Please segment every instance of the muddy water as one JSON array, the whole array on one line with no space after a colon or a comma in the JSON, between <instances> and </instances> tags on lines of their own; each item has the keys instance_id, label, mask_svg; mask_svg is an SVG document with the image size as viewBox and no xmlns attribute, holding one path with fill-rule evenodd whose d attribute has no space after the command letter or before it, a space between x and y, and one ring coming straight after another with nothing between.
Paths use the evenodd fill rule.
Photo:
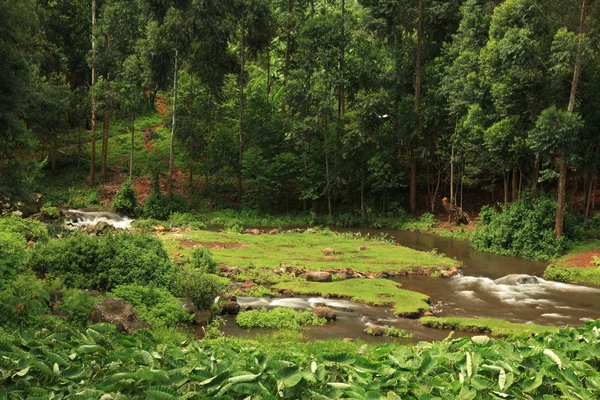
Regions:
<instances>
[{"instance_id":1,"label":"muddy water","mask_svg":"<svg viewBox=\"0 0 600 400\"><path fill-rule=\"evenodd\" d=\"M405 246L425 251L435 250L462 262L464 275L448 279L435 279L413 276L395 278L404 288L426 294L431 297L435 315L440 316L479 317L502 318L513 322L560 326L581 324L584 320L600 318L600 288L572 285L546 281L542 277L546 263L496 255L477 251L471 248L469 243L422 233L403 231L331 228L339 232L350 231L373 235L385 234ZM420 326L417 320L398 318L382 307L371 307L350 302L316 298L269 299L239 298L240 303L251 305L256 308L284 306L307 310L316 303L323 302L335 309L339 315L336 322L325 327L311 328L308 333L309 338L319 339L347 337L368 340L383 340L366 336L362 331L371 324L394 326L412 333L416 336L412 341L429 340L441 340L448 335L448 331L430 329ZM225 333L242 336L251 336L260 332L256 330L248 332L237 327L232 318L225 328Z\"/></svg>"}]
</instances>

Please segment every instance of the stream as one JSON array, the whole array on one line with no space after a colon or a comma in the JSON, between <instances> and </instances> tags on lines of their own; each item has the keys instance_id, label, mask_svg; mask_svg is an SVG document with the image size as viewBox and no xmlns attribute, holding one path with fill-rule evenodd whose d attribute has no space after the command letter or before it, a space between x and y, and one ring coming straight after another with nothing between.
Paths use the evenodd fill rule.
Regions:
<instances>
[{"instance_id":1,"label":"stream","mask_svg":"<svg viewBox=\"0 0 600 400\"><path fill-rule=\"evenodd\" d=\"M331 228L339 232L359 232L373 236L384 233L402 245L422 251L435 250L463 263L462 275L446 279L436 279L420 276L409 276L393 278L407 289L430 295L434 314L441 317L486 317L501 318L513 322L560 326L581 324L586 320L600 318L600 288L546 281L542 277L547 263L481 252L471 248L468 242L418 232L382 230ZM249 305L255 308L291 307L299 310L311 308L315 303L325 303L337 312L337 320L323 327L311 327L306 334L310 339L350 338L368 341L384 341L390 339L370 337L362 332L368 325L389 325L414 334L414 338L401 340L409 342L442 340L448 336L449 331L422 327L417 320L396 317L384 307L377 307L358 304L343 300L299 296L291 298L263 298L237 297L240 305ZM254 329L250 331L239 328L235 323L235 317L230 317L223 330L228 335L251 337L259 333L267 333L267 330ZM468 333L456 332L455 336L464 336Z\"/></svg>"}]
</instances>

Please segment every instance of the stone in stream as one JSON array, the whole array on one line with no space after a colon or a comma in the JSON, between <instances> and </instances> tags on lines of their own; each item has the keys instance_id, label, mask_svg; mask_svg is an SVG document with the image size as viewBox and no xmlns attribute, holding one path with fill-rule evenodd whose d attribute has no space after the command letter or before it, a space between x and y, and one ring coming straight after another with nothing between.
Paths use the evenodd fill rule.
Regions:
<instances>
[{"instance_id":1,"label":"stone in stream","mask_svg":"<svg viewBox=\"0 0 600 400\"><path fill-rule=\"evenodd\" d=\"M252 288L256 286L256 283L255 283L251 281L247 281L243 283L242 283L238 290L245 292L247 292L251 290Z\"/></svg>"},{"instance_id":2,"label":"stone in stream","mask_svg":"<svg viewBox=\"0 0 600 400\"><path fill-rule=\"evenodd\" d=\"M307 272L305 276L307 281L316 282L332 282L332 278L331 273L324 271L309 271L311 272Z\"/></svg>"},{"instance_id":3,"label":"stone in stream","mask_svg":"<svg viewBox=\"0 0 600 400\"><path fill-rule=\"evenodd\" d=\"M238 303L234 301L230 301L223 304L220 304L221 311L225 314L234 315L239 313L241 308L239 303Z\"/></svg>"},{"instance_id":4,"label":"stone in stream","mask_svg":"<svg viewBox=\"0 0 600 400\"><path fill-rule=\"evenodd\" d=\"M107 322L116 325L118 330L130 333L142 328L151 327L148 323L142 321L134 311L131 304L121 299L115 298L107 299L95 305L92 309L89 316L89 320L91 324Z\"/></svg>"},{"instance_id":5,"label":"stone in stream","mask_svg":"<svg viewBox=\"0 0 600 400\"><path fill-rule=\"evenodd\" d=\"M219 302L235 302L237 301L237 297L232 293L228 293L221 295L219 299Z\"/></svg>"},{"instance_id":6,"label":"stone in stream","mask_svg":"<svg viewBox=\"0 0 600 400\"><path fill-rule=\"evenodd\" d=\"M383 336L387 333L389 329L388 328L376 325L375 325L367 327L363 332L372 336Z\"/></svg>"},{"instance_id":7,"label":"stone in stream","mask_svg":"<svg viewBox=\"0 0 600 400\"><path fill-rule=\"evenodd\" d=\"M531 277L524 277L517 279L516 283L519 284L538 284L539 282L537 278L533 276L529 276Z\"/></svg>"},{"instance_id":8,"label":"stone in stream","mask_svg":"<svg viewBox=\"0 0 600 400\"><path fill-rule=\"evenodd\" d=\"M432 312L428 311L427 311L423 313L423 316L427 317L434 316L434 314Z\"/></svg>"},{"instance_id":9,"label":"stone in stream","mask_svg":"<svg viewBox=\"0 0 600 400\"><path fill-rule=\"evenodd\" d=\"M335 320L337 315L335 311L328 307L316 307L312 309L312 313L316 315L317 317L326 319L327 321L331 321Z\"/></svg>"}]
</instances>

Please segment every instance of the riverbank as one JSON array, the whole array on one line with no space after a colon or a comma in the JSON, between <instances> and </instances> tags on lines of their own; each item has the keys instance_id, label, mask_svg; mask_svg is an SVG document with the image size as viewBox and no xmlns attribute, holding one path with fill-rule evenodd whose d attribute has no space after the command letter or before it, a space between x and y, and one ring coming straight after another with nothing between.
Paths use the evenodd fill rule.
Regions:
<instances>
[{"instance_id":1,"label":"riverbank","mask_svg":"<svg viewBox=\"0 0 600 400\"><path fill-rule=\"evenodd\" d=\"M545 278L551 280L568 283L600 285L600 239L583 244L579 244L548 266L544 273Z\"/></svg>"}]
</instances>

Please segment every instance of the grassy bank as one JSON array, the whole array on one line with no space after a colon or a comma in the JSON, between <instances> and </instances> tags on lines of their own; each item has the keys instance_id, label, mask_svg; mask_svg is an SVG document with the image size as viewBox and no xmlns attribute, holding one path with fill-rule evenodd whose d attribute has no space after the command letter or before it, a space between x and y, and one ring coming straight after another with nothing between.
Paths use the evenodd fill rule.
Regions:
<instances>
[{"instance_id":1,"label":"grassy bank","mask_svg":"<svg viewBox=\"0 0 600 400\"><path fill-rule=\"evenodd\" d=\"M308 295L317 295L325 297L338 297L347 298L355 302L378 306L392 306L393 313L400 316L409 317L417 316L424 311L430 310L429 297L420 293L402 289L400 285L392 281L383 279L350 279L336 282L307 282L303 281L285 282L275 285L274 288L278 290L289 290L297 294Z\"/></svg>"},{"instance_id":2,"label":"grassy bank","mask_svg":"<svg viewBox=\"0 0 600 400\"><path fill-rule=\"evenodd\" d=\"M275 269L284 266L293 266L311 270L321 270L339 268L349 268L362 272L379 272L385 270L397 271L402 270L408 271L418 268L430 268L434 271L448 270L461 263L455 260L433 253L422 252L384 241L355 239L348 235L338 235L326 230L319 233L282 233L274 235L256 235L225 232L195 231L180 233L166 233L159 236L163 241L169 254L188 255L195 246L209 248L218 263L226 266ZM334 250L332 255L324 255L324 249ZM362 251L357 248L364 245L370 249Z\"/></svg>"},{"instance_id":3,"label":"grassy bank","mask_svg":"<svg viewBox=\"0 0 600 400\"><path fill-rule=\"evenodd\" d=\"M528 324L512 323L501 319L489 318L466 318L446 317L442 318L434 317L422 317L419 322L426 327L438 329L444 329L480 333L485 333L500 337L504 337L512 335L533 335L541 333L553 333L558 332L558 328L551 326L545 326L533 324Z\"/></svg>"},{"instance_id":4,"label":"grassy bank","mask_svg":"<svg viewBox=\"0 0 600 400\"><path fill-rule=\"evenodd\" d=\"M555 281L569 283L591 284L600 285L600 239L592 242L577 245L563 256L559 258L545 270L544 278Z\"/></svg>"}]
</instances>

